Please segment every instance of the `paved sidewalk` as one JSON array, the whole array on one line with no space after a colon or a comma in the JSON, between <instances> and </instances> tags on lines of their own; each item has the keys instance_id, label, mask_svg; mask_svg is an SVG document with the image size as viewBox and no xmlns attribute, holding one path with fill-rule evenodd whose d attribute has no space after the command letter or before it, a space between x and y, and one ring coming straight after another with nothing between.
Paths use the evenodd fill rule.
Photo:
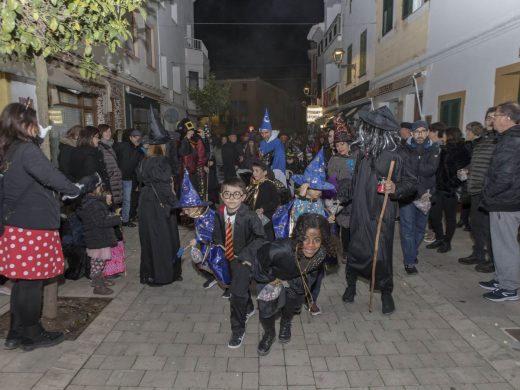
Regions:
<instances>
[{"instance_id":1,"label":"paved sidewalk","mask_svg":"<svg viewBox=\"0 0 520 390\"><path fill-rule=\"evenodd\" d=\"M483 300L477 281L489 278L457 263L456 258L469 254L471 245L468 235L458 229L451 253L443 255L421 248L418 276L407 276L402 269L398 236L395 242L395 296L397 311L391 316L381 316L379 295L375 296L375 312L368 313L368 287L361 282L355 304L343 304L341 298L345 285L342 267L338 273L325 278L319 301L323 314L314 318L304 312L294 320L292 341L284 346L276 342L269 356L259 358L255 349L261 333L257 315L248 322L244 347L236 350L227 349L227 342L230 334L228 301L221 298L221 290L216 286L208 290L201 289L203 280L193 271L188 255L183 266L184 280L162 288L143 287L138 281L139 258L137 229L127 229L128 249L128 276L116 284L116 297L76 341L68 341L54 348L28 352L0 350L0 389L128 390L133 389L323 389L370 388L403 389L520 389L520 352L512 348L513 341L501 329L505 327L520 327L520 304L516 302L494 303ZM92 296L87 280L67 282L60 289L60 296ZM0 296L0 314L8 310L8 298ZM194 234L182 229L181 240L186 243Z\"/></svg>"}]
</instances>

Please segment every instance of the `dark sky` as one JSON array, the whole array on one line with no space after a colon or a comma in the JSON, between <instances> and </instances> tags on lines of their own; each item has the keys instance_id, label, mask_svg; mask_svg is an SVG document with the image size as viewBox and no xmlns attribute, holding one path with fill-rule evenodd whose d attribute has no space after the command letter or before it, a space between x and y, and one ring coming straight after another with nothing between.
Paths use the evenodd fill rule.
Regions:
<instances>
[{"instance_id":1,"label":"dark sky","mask_svg":"<svg viewBox=\"0 0 520 390\"><path fill-rule=\"evenodd\" d=\"M245 78L260 77L287 90L294 99L300 99L303 95L303 87L310 78L310 63L307 56L309 45L306 37L312 25L323 21L323 0L198 0L194 3L195 11L195 37L202 40L208 48L211 68L218 78ZM227 25L223 23L310 23L305 25ZM223 24L212 25L196 24L206 22Z\"/></svg>"}]
</instances>

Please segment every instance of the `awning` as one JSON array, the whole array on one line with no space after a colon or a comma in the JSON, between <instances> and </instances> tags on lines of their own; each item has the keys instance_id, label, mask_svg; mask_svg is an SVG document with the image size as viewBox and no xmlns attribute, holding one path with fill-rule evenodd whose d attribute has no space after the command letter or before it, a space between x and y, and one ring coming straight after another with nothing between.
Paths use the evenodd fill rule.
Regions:
<instances>
[{"instance_id":1,"label":"awning","mask_svg":"<svg viewBox=\"0 0 520 390\"><path fill-rule=\"evenodd\" d=\"M371 105L371 100L368 96L360 99L350 102L339 107L335 110L333 112L329 112L328 114L316 119L314 123L321 125L325 125L340 113L347 119L353 118L358 112L366 107L366 106Z\"/></svg>"},{"instance_id":2,"label":"awning","mask_svg":"<svg viewBox=\"0 0 520 390\"><path fill-rule=\"evenodd\" d=\"M75 90L80 92L84 92L84 88L80 82L65 74L63 69L53 67L52 65L48 65L48 84L49 84ZM0 71L18 76L19 77L27 79L28 81L35 82L36 78L35 67L24 63L2 63L0 66Z\"/></svg>"}]
</instances>

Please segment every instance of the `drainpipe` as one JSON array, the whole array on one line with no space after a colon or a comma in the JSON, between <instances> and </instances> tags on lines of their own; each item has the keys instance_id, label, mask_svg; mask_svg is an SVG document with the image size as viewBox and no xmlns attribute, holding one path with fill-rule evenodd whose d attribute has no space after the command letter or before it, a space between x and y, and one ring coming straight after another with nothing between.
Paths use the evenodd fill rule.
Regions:
<instances>
[{"instance_id":1,"label":"drainpipe","mask_svg":"<svg viewBox=\"0 0 520 390\"><path fill-rule=\"evenodd\" d=\"M425 117L422 110L422 105L420 99L419 91L416 78L426 76L427 72L428 71L421 71L423 72L418 72L412 75L413 85L414 83L416 97L419 110L419 115L420 113L421 120L425 120Z\"/></svg>"}]
</instances>

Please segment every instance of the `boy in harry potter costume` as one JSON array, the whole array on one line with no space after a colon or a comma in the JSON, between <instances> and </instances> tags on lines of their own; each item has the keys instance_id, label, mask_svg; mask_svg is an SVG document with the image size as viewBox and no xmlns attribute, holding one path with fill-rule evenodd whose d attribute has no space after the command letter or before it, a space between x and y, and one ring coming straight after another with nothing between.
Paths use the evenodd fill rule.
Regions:
<instances>
[{"instance_id":1,"label":"boy in harry potter costume","mask_svg":"<svg viewBox=\"0 0 520 390\"><path fill-rule=\"evenodd\" d=\"M399 125L388 108L384 106L376 110L360 114L361 124L358 135L358 139L354 142L363 151L357 162L353 179L351 196L352 200L351 229L350 243L348 248L347 275L347 287L343 295L343 302L353 302L356 294L356 286L357 276L371 279L372 262L378 219L382 209L385 192L390 194L382 225L377 262L375 286L381 293L383 315L391 313L396 309L392 296L393 282L392 256L395 220L398 208L398 199L413 195L416 191L416 179L410 171L399 147ZM391 180L387 177L391 160L395 161L395 168ZM386 179L383 193L378 193L378 183Z\"/></svg>"},{"instance_id":2,"label":"boy in harry potter costume","mask_svg":"<svg viewBox=\"0 0 520 390\"><path fill-rule=\"evenodd\" d=\"M260 219L255 212L250 210L243 202L245 198L245 186L242 180L237 178L229 178L222 183L221 197L225 206L223 212L216 215L213 236L213 244L224 246L225 256L229 263L231 273L230 298L230 319L232 334L228 344L228 348L239 348L242 344L245 333L245 326L247 321L255 312L249 288L251 280L251 268L257 251L265 242L264 230Z\"/></svg>"}]
</instances>

